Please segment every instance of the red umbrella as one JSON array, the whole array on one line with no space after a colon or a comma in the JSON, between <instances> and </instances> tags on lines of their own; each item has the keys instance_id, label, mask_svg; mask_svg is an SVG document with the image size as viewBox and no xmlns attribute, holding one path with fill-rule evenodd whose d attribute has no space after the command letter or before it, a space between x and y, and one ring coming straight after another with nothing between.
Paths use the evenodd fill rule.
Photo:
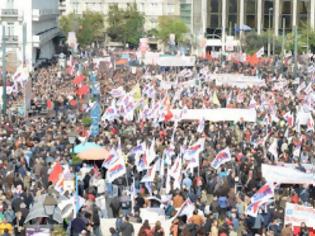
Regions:
<instances>
[{"instance_id":1,"label":"red umbrella","mask_svg":"<svg viewBox=\"0 0 315 236\"><path fill-rule=\"evenodd\" d=\"M76 76L74 80L71 82L74 84L78 84L82 83L85 79L86 78L82 75L78 75L80 76Z\"/></svg>"},{"instance_id":2,"label":"red umbrella","mask_svg":"<svg viewBox=\"0 0 315 236\"><path fill-rule=\"evenodd\" d=\"M82 96L88 94L89 92L89 86L85 85L84 85L78 89L76 93L77 93L78 96Z\"/></svg>"}]
</instances>

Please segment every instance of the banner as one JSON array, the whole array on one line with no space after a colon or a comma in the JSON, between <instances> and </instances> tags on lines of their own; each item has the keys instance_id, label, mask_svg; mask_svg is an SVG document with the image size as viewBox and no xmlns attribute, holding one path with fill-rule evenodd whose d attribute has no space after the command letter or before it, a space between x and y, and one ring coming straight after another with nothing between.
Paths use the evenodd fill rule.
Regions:
<instances>
[{"instance_id":1,"label":"banner","mask_svg":"<svg viewBox=\"0 0 315 236\"><path fill-rule=\"evenodd\" d=\"M158 59L158 65L162 67L191 67L195 66L195 64L196 58L192 56L160 56Z\"/></svg>"},{"instance_id":2,"label":"banner","mask_svg":"<svg viewBox=\"0 0 315 236\"><path fill-rule=\"evenodd\" d=\"M206 120L213 121L211 122L230 121L239 122L241 119L246 122L256 122L256 110L254 109L239 109L225 108L221 108L219 109L188 109L184 111L183 113L181 109L176 109L172 110L173 116L174 117L182 117L182 120L200 120L200 117L202 117Z\"/></svg>"},{"instance_id":3,"label":"banner","mask_svg":"<svg viewBox=\"0 0 315 236\"><path fill-rule=\"evenodd\" d=\"M212 74L211 77L213 77L216 81L216 85L218 86L227 85L233 87L237 87L243 89L250 87L256 86L257 87L262 87L266 86L265 81L260 79L255 76L247 76L240 74Z\"/></svg>"},{"instance_id":4,"label":"banner","mask_svg":"<svg viewBox=\"0 0 315 236\"><path fill-rule=\"evenodd\" d=\"M304 222L305 223L307 227L315 229L315 209L311 207L306 207L306 206L289 203L286 203L285 216L285 224L290 224L291 222L292 226L300 227L302 222Z\"/></svg>"},{"instance_id":5,"label":"banner","mask_svg":"<svg viewBox=\"0 0 315 236\"><path fill-rule=\"evenodd\" d=\"M264 178L265 178L267 182L281 184L315 184L315 177L312 173L308 174L298 170L282 166L276 166L272 165L262 164L262 174Z\"/></svg>"}]
</instances>

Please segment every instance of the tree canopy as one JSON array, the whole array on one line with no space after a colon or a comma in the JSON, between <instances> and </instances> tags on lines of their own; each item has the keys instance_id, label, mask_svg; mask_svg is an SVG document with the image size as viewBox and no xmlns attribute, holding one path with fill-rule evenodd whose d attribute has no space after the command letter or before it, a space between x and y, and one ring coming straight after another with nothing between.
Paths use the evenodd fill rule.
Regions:
<instances>
[{"instance_id":1,"label":"tree canopy","mask_svg":"<svg viewBox=\"0 0 315 236\"><path fill-rule=\"evenodd\" d=\"M306 24L302 24L298 29L297 41L298 51L299 53L306 52L308 48L309 49L312 51L315 51L315 30L310 27L310 26ZM294 43L295 39L294 32L293 32L286 34L286 41L285 39L286 45L285 43L286 50L290 50L290 51L294 52Z\"/></svg>"},{"instance_id":2,"label":"tree canopy","mask_svg":"<svg viewBox=\"0 0 315 236\"><path fill-rule=\"evenodd\" d=\"M172 16L160 16L158 19L158 35L159 39L165 43L169 42L169 38L170 34L174 34L175 35L175 39L176 43L183 42L184 38L184 34L188 32L188 29L184 22L178 17Z\"/></svg>"},{"instance_id":3,"label":"tree canopy","mask_svg":"<svg viewBox=\"0 0 315 236\"><path fill-rule=\"evenodd\" d=\"M62 16L59 20L59 26L63 33L67 36L69 32L75 32L79 43L82 47L89 45L93 42L99 39L103 36L104 32L104 18L102 14L95 12L89 11L85 11L82 16L72 13L66 16Z\"/></svg>"},{"instance_id":4,"label":"tree canopy","mask_svg":"<svg viewBox=\"0 0 315 236\"><path fill-rule=\"evenodd\" d=\"M145 19L143 14L138 11L136 5L132 4L127 7L127 9L121 9L116 5L110 6L107 19L108 26L107 31L108 36L110 37L112 41L121 42L125 44L127 43L132 46L138 45L139 39L143 36L144 32L144 25Z\"/></svg>"}]
</instances>

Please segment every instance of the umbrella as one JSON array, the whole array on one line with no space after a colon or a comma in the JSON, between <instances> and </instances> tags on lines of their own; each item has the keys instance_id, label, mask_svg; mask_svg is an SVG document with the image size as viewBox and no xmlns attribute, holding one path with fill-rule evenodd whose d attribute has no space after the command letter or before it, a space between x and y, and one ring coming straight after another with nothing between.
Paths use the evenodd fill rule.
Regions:
<instances>
[{"instance_id":1,"label":"umbrella","mask_svg":"<svg viewBox=\"0 0 315 236\"><path fill-rule=\"evenodd\" d=\"M79 153L78 156L81 160L103 160L107 158L110 154L109 153L105 148L99 147L97 148L91 148L85 151Z\"/></svg>"},{"instance_id":2,"label":"umbrella","mask_svg":"<svg viewBox=\"0 0 315 236\"><path fill-rule=\"evenodd\" d=\"M84 81L85 77L82 75L78 75L80 76L76 76L74 80L71 82L74 84L79 84Z\"/></svg>"},{"instance_id":3,"label":"umbrella","mask_svg":"<svg viewBox=\"0 0 315 236\"><path fill-rule=\"evenodd\" d=\"M96 148L101 148L101 146L93 142L85 142L87 143L82 143L78 145L77 144L74 148L74 151L75 153L79 153L85 151L89 150L87 149Z\"/></svg>"}]
</instances>

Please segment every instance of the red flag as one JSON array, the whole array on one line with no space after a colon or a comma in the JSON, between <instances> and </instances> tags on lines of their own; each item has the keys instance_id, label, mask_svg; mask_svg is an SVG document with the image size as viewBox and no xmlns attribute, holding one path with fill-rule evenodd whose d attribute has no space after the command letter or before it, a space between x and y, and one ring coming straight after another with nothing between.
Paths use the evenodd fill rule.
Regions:
<instances>
[{"instance_id":1,"label":"red flag","mask_svg":"<svg viewBox=\"0 0 315 236\"><path fill-rule=\"evenodd\" d=\"M82 87L77 90L77 92L76 92L78 96L82 96L88 94L89 92L89 87L87 85L83 85Z\"/></svg>"},{"instance_id":2,"label":"red flag","mask_svg":"<svg viewBox=\"0 0 315 236\"><path fill-rule=\"evenodd\" d=\"M74 84L78 84L82 83L85 79L86 78L82 75L78 75L80 76L76 76L74 80L71 82Z\"/></svg>"},{"instance_id":3,"label":"red flag","mask_svg":"<svg viewBox=\"0 0 315 236\"><path fill-rule=\"evenodd\" d=\"M47 103L47 109L51 110L53 108L53 104L51 100L48 100Z\"/></svg>"},{"instance_id":4,"label":"red flag","mask_svg":"<svg viewBox=\"0 0 315 236\"><path fill-rule=\"evenodd\" d=\"M172 114L171 110L167 110L167 112L164 117L164 121L166 122L170 121L173 117L173 112Z\"/></svg>"},{"instance_id":5,"label":"red flag","mask_svg":"<svg viewBox=\"0 0 315 236\"><path fill-rule=\"evenodd\" d=\"M60 174L64 171L63 170L62 166L58 161L54 166L52 171L49 176L49 181L50 181L54 184L56 184L58 182Z\"/></svg>"}]
</instances>

